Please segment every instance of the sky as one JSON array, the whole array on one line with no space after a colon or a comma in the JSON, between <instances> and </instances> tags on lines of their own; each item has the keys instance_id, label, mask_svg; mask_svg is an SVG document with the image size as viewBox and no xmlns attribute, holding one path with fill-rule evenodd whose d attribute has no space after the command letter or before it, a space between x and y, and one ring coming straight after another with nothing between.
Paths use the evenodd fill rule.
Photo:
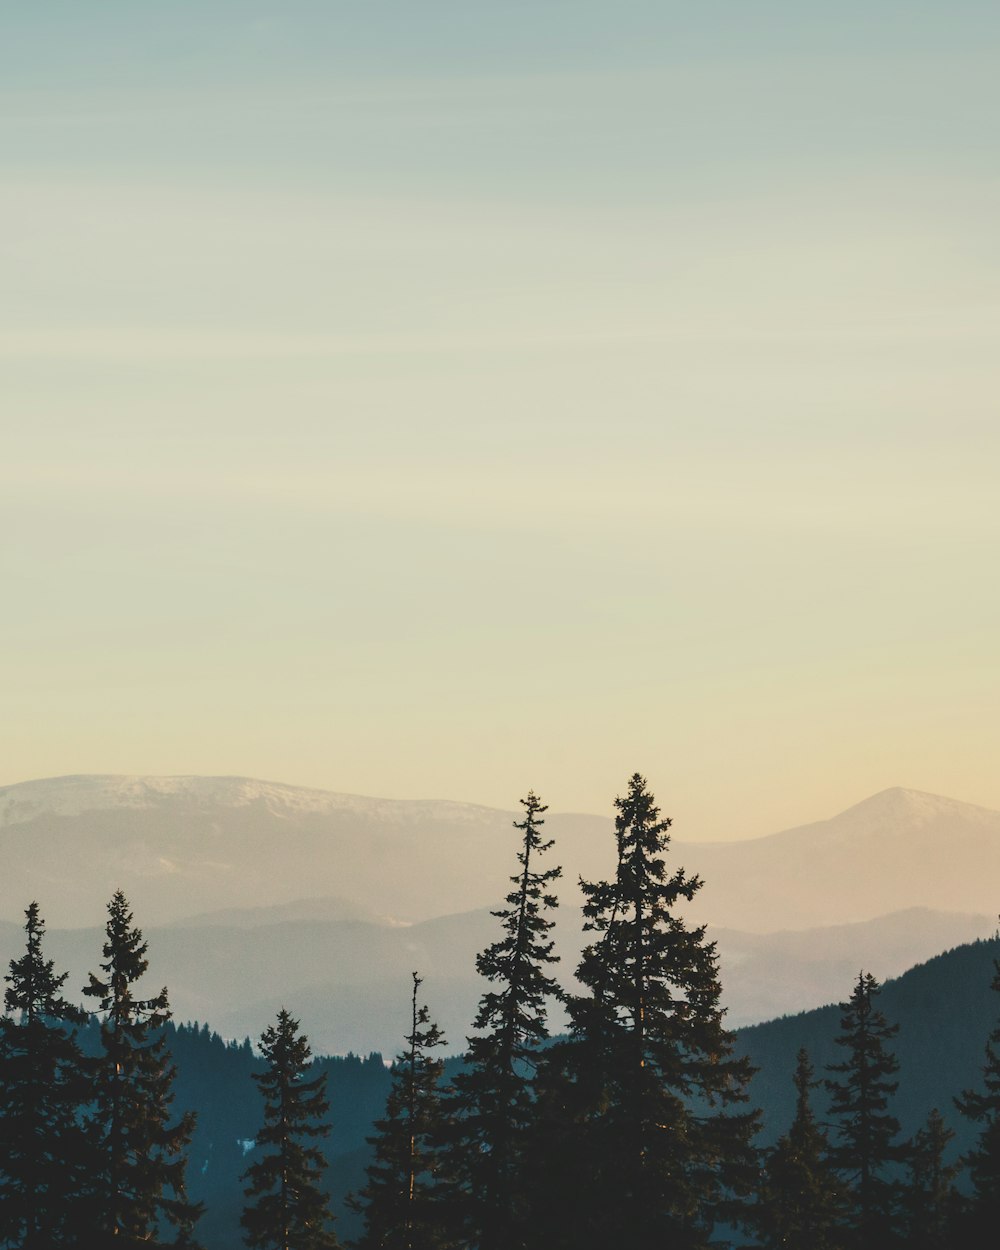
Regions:
<instances>
[{"instance_id":1,"label":"sky","mask_svg":"<svg viewBox=\"0 0 1000 1250\"><path fill-rule=\"evenodd\" d=\"M2 783L73 773L236 774L387 797L461 799L510 808L532 786L556 809L607 812L633 771L644 772L683 839L745 837L825 817L888 786L904 785L1000 808L1000 578L1000 262L999 7L986 3L597 0L308 0L86 5L56 1L5 10L0 51L0 644L3 656Z\"/></svg>"}]
</instances>

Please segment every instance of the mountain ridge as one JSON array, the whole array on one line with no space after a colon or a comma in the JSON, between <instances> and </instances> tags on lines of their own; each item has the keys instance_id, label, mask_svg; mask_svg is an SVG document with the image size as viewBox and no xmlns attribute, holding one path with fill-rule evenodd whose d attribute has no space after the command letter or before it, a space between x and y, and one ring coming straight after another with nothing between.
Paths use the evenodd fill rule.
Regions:
<instances>
[{"instance_id":1,"label":"mountain ridge","mask_svg":"<svg viewBox=\"0 0 1000 1250\"><path fill-rule=\"evenodd\" d=\"M7 870L0 888L0 915L16 918L35 896L53 923L69 928L94 924L114 888L124 889L144 923L160 925L226 909L249 910L313 898L341 897L363 913L409 923L498 904L515 864L517 811L443 800L385 800L240 778L79 774L0 787L0 844ZM691 905L692 920L753 933L857 922L915 906L964 913L994 912L1000 891L1000 811L896 786L863 800L831 818L760 837L719 841L683 840L675 829L670 859L706 882ZM567 905L577 902L576 879L601 880L613 874L616 860L612 817L548 811L545 831L557 842L552 861L564 865L561 895Z\"/></svg>"}]
</instances>

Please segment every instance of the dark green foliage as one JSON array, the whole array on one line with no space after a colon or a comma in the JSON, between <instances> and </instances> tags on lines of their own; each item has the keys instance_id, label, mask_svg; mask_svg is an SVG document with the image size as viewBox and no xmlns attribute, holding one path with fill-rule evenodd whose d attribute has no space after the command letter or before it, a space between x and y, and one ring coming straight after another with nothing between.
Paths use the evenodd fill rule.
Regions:
<instances>
[{"instance_id":1,"label":"dark green foliage","mask_svg":"<svg viewBox=\"0 0 1000 1250\"><path fill-rule=\"evenodd\" d=\"M891 1165L903 1156L895 1141L901 1129L898 1120L888 1110L897 1086L898 1061L887 1047L898 1031L898 1025L890 1025L874 1002L882 987L872 975L861 972L848 1003L841 1004L841 1033L836 1040L848 1053L844 1060L827 1068L841 1079L825 1082L831 1096L830 1113L837 1125L831 1160L847 1185L850 1196L848 1244L861 1250L884 1250L895 1241L895 1189L890 1176Z\"/></svg>"},{"instance_id":2,"label":"dark green foliage","mask_svg":"<svg viewBox=\"0 0 1000 1250\"><path fill-rule=\"evenodd\" d=\"M539 834L546 808L532 791L521 803L525 810L524 820L513 825L522 835L517 857L520 868L511 878L512 889L506 896L506 906L492 913L501 921L503 936L477 956L476 969L492 986L483 995L473 1027L478 1034L469 1038L464 1067L454 1078L457 1144L455 1156L465 1198L464 1209L469 1243L484 1250L513 1250L524 1242L525 1197L523 1179L527 1142L536 1118L531 1082L540 1046L547 1038L547 1001L562 995L556 980L545 970L556 961L551 933L555 923L545 915L557 906L550 886L562 874L559 866L541 870L537 860L554 845Z\"/></svg>"},{"instance_id":3,"label":"dark green foliage","mask_svg":"<svg viewBox=\"0 0 1000 1250\"><path fill-rule=\"evenodd\" d=\"M642 776L632 776L626 797L615 799L618 864L613 881L584 884L586 928L597 936L584 952L577 975L590 994L570 998L571 1039L548 1050L540 1087L539 1184L535 1210L535 1237L541 1246L603 1247L617 1243L635 1250L657 1250L664 1245L691 1250L708 1245L714 1223L729 1213L732 1196L748 1194L757 1176L751 1143L756 1117L743 1109L750 1070L745 1060L733 1058L733 1039L723 1026L716 953L702 926L690 930L675 909L693 898L702 883L680 869L668 877L663 858L668 848L670 820L663 820Z\"/></svg>"},{"instance_id":4,"label":"dark green foliage","mask_svg":"<svg viewBox=\"0 0 1000 1250\"><path fill-rule=\"evenodd\" d=\"M968 1120L979 1127L978 1139L963 1161L968 1169L973 1189L973 1198L965 1230L970 1249L994 1245L1000 1225L1000 1022L988 1033L980 1089L966 1089L956 1101L957 1107ZM1000 992L1000 960L994 960L993 990Z\"/></svg>"},{"instance_id":5,"label":"dark green foliage","mask_svg":"<svg viewBox=\"0 0 1000 1250\"><path fill-rule=\"evenodd\" d=\"M336 1250L339 1244L331 1229L332 1217L320 1182L327 1162L314 1140L327 1135L330 1129L323 1119L330 1108L325 1096L325 1078L322 1074L306 1079L312 1065L310 1048L295 1019L283 1008L278 1014L276 1026L269 1027L261 1037L261 1049L266 1065L264 1072L252 1074L265 1100L264 1125L256 1134L256 1152L261 1152L245 1173L247 1198L256 1200L247 1203L241 1220L247 1245L265 1250Z\"/></svg>"},{"instance_id":6,"label":"dark green foliage","mask_svg":"<svg viewBox=\"0 0 1000 1250\"><path fill-rule=\"evenodd\" d=\"M840 1244L838 1226L844 1210L844 1196L836 1175L828 1161L828 1142L816 1119L810 1104L810 1091L817 1086L807 1052L803 1047L798 1053L794 1081L796 1096L795 1117L789 1130L765 1156L758 1206L754 1210L753 1224L763 1244L771 1250L835 1250Z\"/></svg>"},{"instance_id":7,"label":"dark green foliage","mask_svg":"<svg viewBox=\"0 0 1000 1250\"><path fill-rule=\"evenodd\" d=\"M453 1218L447 1199L454 1196L441 1173L445 1128L441 1086L443 1062L432 1053L446 1042L439 1028L430 1019L427 1005L418 1005L419 976L414 972L411 1005L411 1029L405 1039L406 1049L396 1058L384 1116L375 1123L375 1135L369 1139L375 1156L367 1171L367 1184L352 1205L364 1215L364 1233L356 1243L358 1250L441 1250L455 1243L448 1230Z\"/></svg>"},{"instance_id":8,"label":"dark green foliage","mask_svg":"<svg viewBox=\"0 0 1000 1250\"><path fill-rule=\"evenodd\" d=\"M136 996L133 990L147 969L146 944L121 890L110 901L101 969L105 980L91 973L84 994L97 1000L100 1023L100 1053L95 1063L90 1105L85 1119L93 1150L86 1214L80 1223L91 1245L113 1244L122 1250L168 1244L163 1229L167 1223L175 1228L176 1244L194 1246L192 1230L201 1210L187 1199L185 1181L186 1151L196 1117L188 1112L171 1125L175 1070L166 1048L165 1025L170 1015L166 988L147 1000Z\"/></svg>"},{"instance_id":9,"label":"dark green foliage","mask_svg":"<svg viewBox=\"0 0 1000 1250\"><path fill-rule=\"evenodd\" d=\"M178 1070L174 1085L175 1105L198 1108L198 1117L189 1147L187 1177L189 1197L205 1204L205 1214L197 1224L198 1240L210 1250L233 1250L243 1244L240 1222L244 1201L241 1179L249 1161L247 1150L261 1126L261 1098L251 1074L265 1071L265 1060L253 1051L250 1042L226 1042L206 1026L196 1024L175 1026L171 1021L165 1028L166 1045ZM392 1077L380 1054L365 1056L324 1057L316 1061L310 1072L327 1077L327 1096L337 1111L322 1149L330 1164L323 1178L323 1188L333 1194L331 1206L338 1216L336 1227L343 1240L348 1240L361 1230L357 1217L341 1208L345 1194L362 1186L370 1155L364 1138L372 1132L373 1121L382 1113ZM79 1039L86 1054L98 1054L100 1047L97 1025L83 1026Z\"/></svg>"},{"instance_id":10,"label":"dark green foliage","mask_svg":"<svg viewBox=\"0 0 1000 1250\"><path fill-rule=\"evenodd\" d=\"M194 1197L211 1202L198 1239L214 1250L232 1250L238 1243L239 1177L260 1118L251 1075L269 1066L246 1044L225 1043L203 1026L171 1026L165 994L140 1001L133 986L145 969L145 946L121 895L112 900L102 979L93 976L87 992L100 999L100 1018L77 1025L80 1012L60 998L64 981L40 955L44 928L34 903L27 913L28 953L11 963L0 1041L0 1246L74 1250L99 1246L192 1245L192 1205L169 1183L160 1188L148 1234L107 1231L107 1139L99 1130L112 1087L102 1073L115 1020L130 1021L129 1043L152 1057L159 1043L159 1074L170 1073L165 1103L153 1086L140 1096L142 1059L123 1053L120 1096L125 1110L171 1102L199 1108L200 1118L187 1153ZM724 1156L733 1148L718 1135L716 1159L703 1155L702 1175L719 1165L713 1193L684 1220L663 1205L657 1170L666 1155L654 1149L628 1174L631 1041L635 1038L637 1000L648 1014L645 1065L661 1065L691 1120L652 1125L684 1133L677 1172L687 1186L688 1144L700 1140L687 1124L739 1121L692 1077L681 1090L686 1061L681 1020L692 1011L686 995L705 981L677 976L673 984L674 1032L663 1026L654 973L655 943L638 944L653 988L629 998L629 933L641 933L629 880L636 835L619 818L617 881L589 886L588 919L596 936L581 965L589 992L573 1000L573 1036L546 1050L543 1016L526 1015L541 1026L512 1065L526 1097L512 1103L511 1124L523 1113L524 1145L517 1152L514 1210L527 1210L535 1222L512 1227L503 1247L594 1250L605 1245L700 1247L708 1234L702 1211L725 1208ZM879 1000L904 1027L893 1047L899 1060L899 1090L881 1114L901 1120L912 1139L904 1149L892 1137L880 1179L888 1195L885 1234L867 1240L881 1250L993 1250L998 1222L995 1193L1000 1081L1000 1031L990 989L1000 990L1000 939L958 948L888 984ZM848 1048L829 1087L839 1120L837 1148L840 1164L863 1116L843 1115L860 1044L851 1029L837 1037L837 1008L828 1008L740 1031L738 1049L762 1069L752 1089L776 1146L765 1160L756 1226L764 1244L834 1250L823 1229L824 1187L814 1184L823 1135L809 1105L810 1072L800 1063L792 1099L786 1076L796 1050L806 1041L823 1062ZM329 1075L339 1110L328 1153L333 1163L318 1182L339 1195L359 1187L371 1157L361 1142L405 1065L403 1054L390 1075L378 1056L320 1060L307 1075ZM418 1240L430 1221L410 1220L410 1244L457 1247L477 1244L450 1223L456 1189L439 1171L433 1179L447 1184L447 1199L434 1209L437 1240ZM502 912L504 938L480 956L480 971L516 951L515 888ZM894 1032L870 1005L878 984L862 976L841 1025L865 991L870 1001L854 1022L887 1038ZM138 1210L138 1188L158 1175L158 1167L134 1168L116 1197ZM968 1117L950 1122L927 1108L965 1087L956 1104ZM953 1155L965 1150L970 1175L955 1178L969 1208L957 1218ZM46 1123L44 1155L33 1155L29 1110ZM474 1073L467 1055L446 1065L459 1084ZM481 1006L497 1011L507 986L497 979ZM99 1071L94 1085L82 1081L78 1046ZM844 1250L861 1244L856 1208L848 1222ZM671 1071L663 1061L667 1037L676 1040L682 1059ZM875 1074L887 1100L897 1081L891 1069ZM498 1027L485 1022L486 1055L496 1055ZM181 1162L153 1145L144 1162ZM673 945L684 954L693 935L680 928ZM724 1245L735 1233L717 1226L712 1244ZM685 878L679 899L689 899L699 884ZM417 1039L430 1022L418 1012L413 1021ZM653 1226L658 1201L669 1216ZM653 1199L648 1209L633 1206L644 1193ZM31 1076L46 1061L52 1078ZM325 1228L319 1246L337 1244ZM601 1203L617 1209L602 1221ZM980 1038L989 1035L984 1066ZM607 1148L618 1143L626 1162ZM288 1246L315 1244L297 1237ZM448 1221L435 1219L447 1204Z\"/></svg>"},{"instance_id":11,"label":"dark green foliage","mask_svg":"<svg viewBox=\"0 0 1000 1250\"><path fill-rule=\"evenodd\" d=\"M76 1040L76 1027L86 1021L86 1014L63 998L61 992L68 974L55 974L53 961L43 959L41 944L46 929L35 901L25 910L26 954L10 963L4 1001L7 1014L0 1021L0 1243L7 1247L38 1250L75 1245L87 1161L84 1137L77 1112L89 1093L81 1053Z\"/></svg>"},{"instance_id":12,"label":"dark green foliage","mask_svg":"<svg viewBox=\"0 0 1000 1250\"><path fill-rule=\"evenodd\" d=\"M908 1250L947 1250L952 1245L959 1204L954 1182L958 1169L958 1165L945 1163L946 1150L956 1134L945 1125L940 1113L935 1107L929 1114L926 1124L914 1136L906 1147L908 1178L902 1192L903 1226L904 1243Z\"/></svg>"},{"instance_id":13,"label":"dark green foliage","mask_svg":"<svg viewBox=\"0 0 1000 1250\"><path fill-rule=\"evenodd\" d=\"M893 1098L893 1114L900 1120L903 1135L911 1136L925 1125L929 1108L938 1106L950 1128L956 1131L955 1154L973 1149L977 1135L973 1124L952 1108L955 1091L981 1085L984 1040L997 1021L996 996L990 989L994 960L1000 957L1000 941L993 939L967 944L936 957L885 983L878 1000L887 1017L901 1026L892 1048L899 1062L899 1087ZM828 1006L741 1029L736 1034L739 1052L746 1055L757 1070L750 1089L752 1102L763 1111L761 1139L765 1145L775 1143L795 1114L795 1096L786 1074L794 1068L797 1050L805 1045L818 1070L841 1060L843 1051L836 1041L841 1013L837 1006ZM814 1100L820 1121L827 1119L823 1097Z\"/></svg>"}]
</instances>

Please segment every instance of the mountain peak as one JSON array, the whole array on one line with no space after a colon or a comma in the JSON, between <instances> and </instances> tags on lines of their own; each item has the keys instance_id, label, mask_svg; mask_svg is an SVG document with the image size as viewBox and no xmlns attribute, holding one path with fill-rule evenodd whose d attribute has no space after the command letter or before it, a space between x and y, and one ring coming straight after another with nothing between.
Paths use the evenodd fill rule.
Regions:
<instances>
[{"instance_id":1,"label":"mountain peak","mask_svg":"<svg viewBox=\"0 0 1000 1250\"><path fill-rule=\"evenodd\" d=\"M877 793L834 816L826 824L862 824L874 832L896 824L905 824L910 827L927 825L943 818L956 817L966 820L996 820L996 813L986 808L933 793L902 787L891 787Z\"/></svg>"}]
</instances>

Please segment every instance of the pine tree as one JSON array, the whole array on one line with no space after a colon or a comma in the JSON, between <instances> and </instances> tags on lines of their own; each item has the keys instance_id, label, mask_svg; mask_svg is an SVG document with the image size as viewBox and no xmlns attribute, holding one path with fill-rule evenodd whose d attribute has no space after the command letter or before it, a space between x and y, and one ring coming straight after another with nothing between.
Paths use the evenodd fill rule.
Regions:
<instances>
[{"instance_id":1,"label":"pine tree","mask_svg":"<svg viewBox=\"0 0 1000 1250\"><path fill-rule=\"evenodd\" d=\"M898 1031L898 1026L891 1025L873 1003L882 987L870 973L861 972L849 1002L842 1004L841 1034L835 1041L849 1052L843 1062L828 1067L827 1071L838 1074L842 1079L825 1081L831 1095L830 1114L838 1122L831 1160L849 1188L850 1209L847 1222L849 1245L860 1250L886 1250L895 1240L895 1187L889 1175L891 1165L902 1159L902 1151L895 1141L901 1127L889 1110L889 1103L899 1083L892 1079L898 1070L898 1062L887 1046Z\"/></svg>"},{"instance_id":2,"label":"pine tree","mask_svg":"<svg viewBox=\"0 0 1000 1250\"><path fill-rule=\"evenodd\" d=\"M944 1155L955 1134L945 1124L940 1113L935 1107L929 1114L926 1125L917 1132L906 1147L906 1159L909 1176L903 1191L904 1225L904 1243L908 1250L947 1250L951 1246L958 1204L958 1197L953 1182L958 1170L957 1164L945 1164Z\"/></svg>"},{"instance_id":3,"label":"pine tree","mask_svg":"<svg viewBox=\"0 0 1000 1250\"><path fill-rule=\"evenodd\" d=\"M557 982L545 970L557 960L550 935L555 923L544 914L558 905L550 889L562 870L558 867L539 869L537 860L554 845L539 833L546 808L532 791L522 802L525 820L513 824L523 834L517 855L519 870L510 878L513 888L506 896L506 906L492 913L501 923L503 936L478 955L475 968L492 986L482 997L473 1027L479 1034L469 1038L464 1070L454 1076L458 1169L463 1178L470 1243L482 1250L514 1250L523 1243L524 1198L522 1181L526 1141L534 1126L535 1110L531 1081L540 1048L548 1037L547 1002L562 995Z\"/></svg>"},{"instance_id":4,"label":"pine tree","mask_svg":"<svg viewBox=\"0 0 1000 1250\"><path fill-rule=\"evenodd\" d=\"M708 1245L713 1224L728 1211L733 1196L748 1194L757 1174L750 1139L756 1127L756 1115L738 1107L747 1099L748 1062L733 1057L733 1037L723 1026L716 952L703 927L688 928L676 909L699 891L702 882L680 869L668 877L663 858L668 849L670 821L662 818L643 777L631 777L627 796L615 799L618 870L612 882L583 883L585 927L597 936L584 952L576 975L591 994L570 997L571 1039L547 1052L543 1077L533 1237L539 1245L583 1247L629 1246L629 1250L694 1250Z\"/></svg>"},{"instance_id":5,"label":"pine tree","mask_svg":"<svg viewBox=\"0 0 1000 1250\"><path fill-rule=\"evenodd\" d=\"M810 1106L810 1092L817 1084L805 1048L799 1050L794 1078L796 1093L796 1113L788 1133L781 1137L765 1159L760 1197L753 1222L764 1246L771 1250L835 1250L840 1244L838 1224L843 1212L843 1196L836 1176L827 1160L828 1142Z\"/></svg>"},{"instance_id":6,"label":"pine tree","mask_svg":"<svg viewBox=\"0 0 1000 1250\"><path fill-rule=\"evenodd\" d=\"M995 1245L996 1230L1000 1227L1000 1022L989 1034L985 1047L985 1061L983 1067L983 1090L965 1090L955 1103L963 1115L981 1127L975 1146L963 1159L972 1181L973 1197L966 1231L970 1250ZM1000 993L1000 960L995 960L992 988Z\"/></svg>"},{"instance_id":7,"label":"pine tree","mask_svg":"<svg viewBox=\"0 0 1000 1250\"><path fill-rule=\"evenodd\" d=\"M444 1062L432 1053L446 1042L439 1028L430 1019L427 1005L418 1005L419 976L414 971L411 1002L411 1029L405 1039L406 1049L396 1057L384 1117L374 1123L375 1135L367 1139L375 1155L368 1169L366 1186L350 1205L363 1213L365 1229L356 1250L443 1250L454 1243L449 1231L452 1217L448 1202L449 1190L441 1175L444 1116L441 1086Z\"/></svg>"},{"instance_id":8,"label":"pine tree","mask_svg":"<svg viewBox=\"0 0 1000 1250\"><path fill-rule=\"evenodd\" d=\"M25 910L26 952L21 958L10 962L5 999L6 1016L0 1019L0 1244L20 1250L47 1250L75 1245L86 1159L85 1142L76 1110L87 1094L87 1083L74 1026L84 1023L87 1014L64 999L61 992L69 973L55 974L53 961L42 958L42 939L46 929L35 901Z\"/></svg>"},{"instance_id":9,"label":"pine tree","mask_svg":"<svg viewBox=\"0 0 1000 1250\"><path fill-rule=\"evenodd\" d=\"M299 1023L284 1008L278 1013L276 1026L267 1027L259 1045L267 1066L264 1072L252 1074L265 1100L264 1123L255 1140L256 1149L265 1151L245 1172L247 1202L241 1219L247 1245L265 1250L338 1250L339 1244L333 1232L328 1196L321 1188L321 1179L327 1165L321 1149L313 1142L329 1133L329 1126L323 1119L330 1108L325 1095L326 1075L309 1078L311 1051L306 1037L299 1032Z\"/></svg>"},{"instance_id":10,"label":"pine tree","mask_svg":"<svg viewBox=\"0 0 1000 1250\"><path fill-rule=\"evenodd\" d=\"M148 969L147 948L123 893L118 890L109 903L101 978L91 972L84 994L97 1000L100 1023L101 1053L94 1066L92 1108L87 1118L93 1153L88 1211L83 1224L89 1245L113 1245L121 1250L170 1244L194 1246L192 1227L202 1212L187 1200L185 1183L186 1151L194 1125L194 1114L186 1113L171 1125L172 1086L176 1073L167 1051L164 1027L170 1016L166 987L150 999L137 997L134 988ZM174 1242L163 1241L167 1224L175 1228Z\"/></svg>"}]
</instances>

